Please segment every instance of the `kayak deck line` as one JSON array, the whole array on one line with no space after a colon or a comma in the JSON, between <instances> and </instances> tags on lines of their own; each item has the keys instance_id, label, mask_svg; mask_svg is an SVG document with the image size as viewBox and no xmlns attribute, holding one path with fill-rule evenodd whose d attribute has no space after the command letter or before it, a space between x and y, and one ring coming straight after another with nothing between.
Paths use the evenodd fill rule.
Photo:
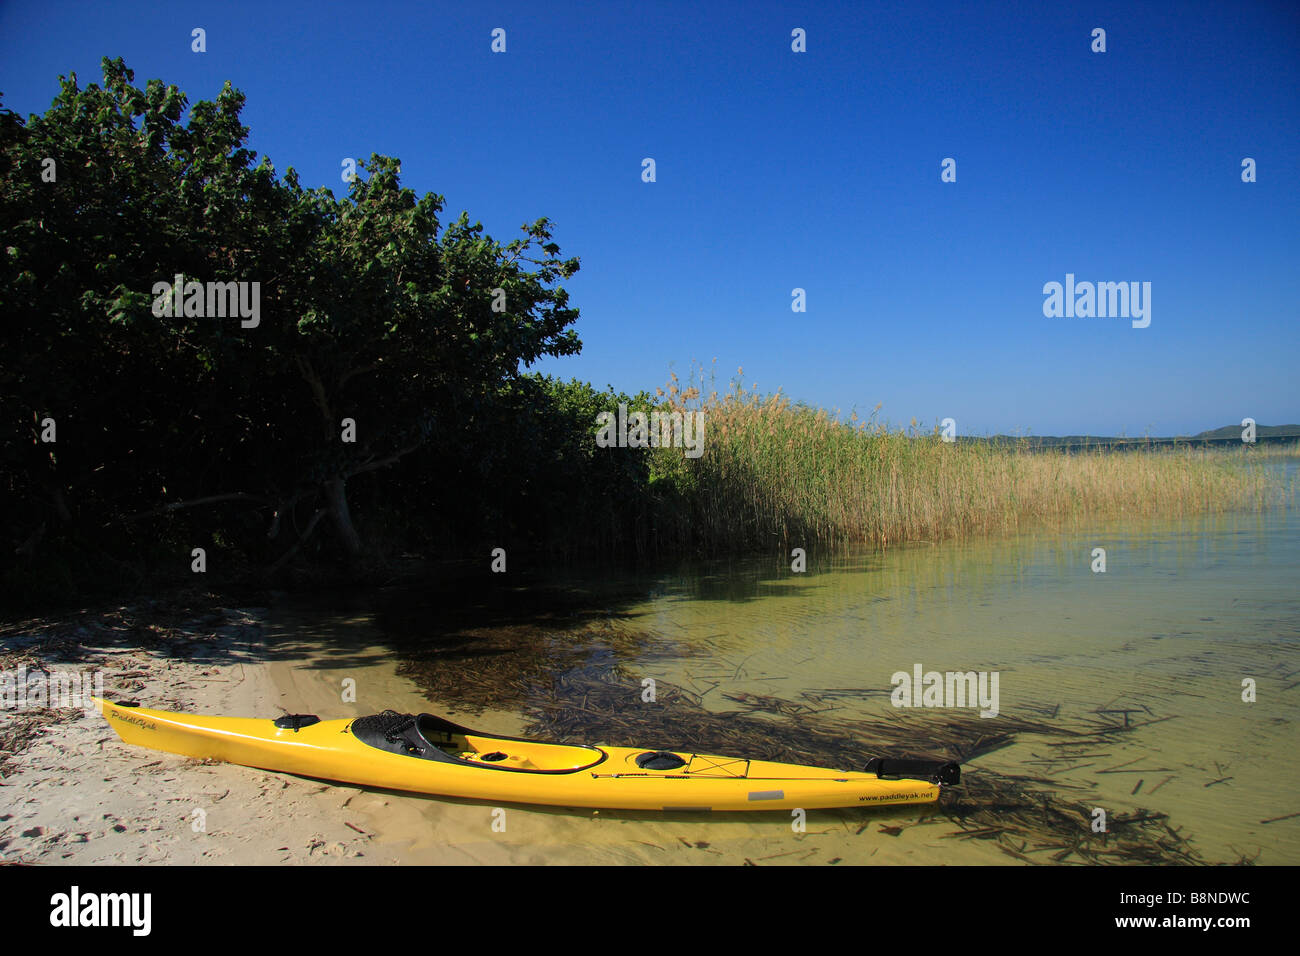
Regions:
<instances>
[{"instance_id":1,"label":"kayak deck line","mask_svg":"<svg viewBox=\"0 0 1300 956\"><path fill-rule=\"evenodd\" d=\"M124 742L174 753L360 786L456 798L553 806L645 810L744 810L811 809L934 802L943 786L959 782L956 763L875 758L859 772L682 751L556 743L477 732L432 714L401 714L391 711L364 717L322 720L314 715L285 715L279 718L212 717L155 710L132 704L95 699L104 716Z\"/></svg>"}]
</instances>

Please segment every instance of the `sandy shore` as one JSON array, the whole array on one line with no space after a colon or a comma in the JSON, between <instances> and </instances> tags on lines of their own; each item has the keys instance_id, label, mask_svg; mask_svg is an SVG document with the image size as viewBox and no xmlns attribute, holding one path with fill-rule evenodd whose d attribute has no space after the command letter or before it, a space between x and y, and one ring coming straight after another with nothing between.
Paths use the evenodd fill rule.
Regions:
<instances>
[{"instance_id":1,"label":"sandy shore","mask_svg":"<svg viewBox=\"0 0 1300 956\"><path fill-rule=\"evenodd\" d=\"M92 864L369 862L370 839L348 826L349 814L338 811L347 794L313 781L142 750L124 745L97 712L64 709L47 713L58 720L43 727L45 733L8 759L0 785L0 859L6 862ZM41 627L0 640L5 670L42 665L53 672L101 673L108 696L135 698L161 708L210 713L275 715L278 696L267 666L252 659L262 637L263 609L220 609L167 627L154 624L148 606L89 616L79 624ZM33 712L0 711L0 740L12 725Z\"/></svg>"},{"instance_id":2,"label":"sandy shore","mask_svg":"<svg viewBox=\"0 0 1300 956\"><path fill-rule=\"evenodd\" d=\"M948 826L919 824L916 808L883 808L875 813L828 811L809 814L806 832L796 833L780 814L668 815L509 807L500 815L482 803L373 791L149 751L123 744L97 711L0 710L0 751L0 788L0 861L46 864L579 864L827 864L933 862ZM101 672L106 694L165 709L246 716L306 712L334 718L390 708L436 710L400 677L381 648L357 646L340 660L269 626L266 608L216 608L189 601L184 605L146 605L0 631L0 672L42 666L52 671ZM508 714L460 715L447 710L447 716L504 733L519 732L518 719ZM356 682L359 703L343 704L337 687L346 677ZM981 853L965 862L1000 862Z\"/></svg>"}]
</instances>

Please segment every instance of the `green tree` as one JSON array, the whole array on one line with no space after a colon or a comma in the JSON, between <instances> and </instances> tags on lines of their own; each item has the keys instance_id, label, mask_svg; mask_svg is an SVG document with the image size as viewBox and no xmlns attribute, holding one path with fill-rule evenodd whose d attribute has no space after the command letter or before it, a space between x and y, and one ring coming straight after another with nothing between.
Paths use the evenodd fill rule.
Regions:
<instances>
[{"instance_id":1,"label":"green tree","mask_svg":"<svg viewBox=\"0 0 1300 956\"><path fill-rule=\"evenodd\" d=\"M78 538L166 515L189 530L206 527L257 552L286 556L328 517L341 553L354 558L364 547L349 507L349 481L386 470L475 419L537 358L579 351L568 294L556 283L578 271L578 260L562 258L546 218L524 226L522 237L503 246L465 216L442 226L443 198L400 187L398 160L375 154L345 196L302 188L292 168L282 177L245 146L249 132L238 120L245 98L227 84L214 102L198 102L187 113L185 94L154 79L141 91L121 60L104 60L104 84L81 88L72 74L47 113L26 120L0 110L0 391L0 460L7 492L4 525L20 557L34 553L51 528ZM261 291L259 323L247 329L235 318L155 314L154 288L178 274L192 282L257 282ZM57 445L39 442L39 423L48 416L58 423ZM357 442L341 441L343 418L356 420Z\"/></svg>"}]
</instances>

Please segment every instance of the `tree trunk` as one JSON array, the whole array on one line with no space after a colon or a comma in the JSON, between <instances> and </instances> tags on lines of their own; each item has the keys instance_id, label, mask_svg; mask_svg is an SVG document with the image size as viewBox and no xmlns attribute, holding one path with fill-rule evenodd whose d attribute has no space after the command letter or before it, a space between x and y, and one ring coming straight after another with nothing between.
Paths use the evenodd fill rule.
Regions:
<instances>
[{"instance_id":1,"label":"tree trunk","mask_svg":"<svg viewBox=\"0 0 1300 956\"><path fill-rule=\"evenodd\" d=\"M56 486L52 491L52 498L56 513L60 520L65 524L72 524L72 517L66 503L62 489Z\"/></svg>"},{"instance_id":2,"label":"tree trunk","mask_svg":"<svg viewBox=\"0 0 1300 956\"><path fill-rule=\"evenodd\" d=\"M346 498L345 479L340 477L325 482L326 499L332 521L349 558L354 559L360 555L362 547L360 538L354 526Z\"/></svg>"}]
</instances>

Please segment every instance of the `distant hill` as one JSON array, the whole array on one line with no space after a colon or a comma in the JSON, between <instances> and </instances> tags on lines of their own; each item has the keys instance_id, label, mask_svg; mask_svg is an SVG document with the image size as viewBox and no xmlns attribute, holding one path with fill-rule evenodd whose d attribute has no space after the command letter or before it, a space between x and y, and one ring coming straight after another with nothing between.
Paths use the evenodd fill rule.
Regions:
<instances>
[{"instance_id":1,"label":"distant hill","mask_svg":"<svg viewBox=\"0 0 1300 956\"><path fill-rule=\"evenodd\" d=\"M1293 438L1300 437L1300 425L1291 424L1274 426L1256 426L1256 432L1257 438ZM1202 432L1195 436L1196 439L1206 440L1232 438L1240 438L1242 430L1241 425L1229 425L1210 431Z\"/></svg>"},{"instance_id":2,"label":"distant hill","mask_svg":"<svg viewBox=\"0 0 1300 956\"><path fill-rule=\"evenodd\" d=\"M1162 444L1192 444L1240 442L1243 427L1239 425L1230 425L1189 436L1160 437L1150 436L1101 436L1083 435L1061 436L1020 436L998 435L989 437L969 436L959 437L959 441L976 441L997 444L1013 444L1024 443L1031 447L1099 447L1131 448ZM1300 424L1271 426L1256 425L1256 442L1267 442L1300 439Z\"/></svg>"}]
</instances>

